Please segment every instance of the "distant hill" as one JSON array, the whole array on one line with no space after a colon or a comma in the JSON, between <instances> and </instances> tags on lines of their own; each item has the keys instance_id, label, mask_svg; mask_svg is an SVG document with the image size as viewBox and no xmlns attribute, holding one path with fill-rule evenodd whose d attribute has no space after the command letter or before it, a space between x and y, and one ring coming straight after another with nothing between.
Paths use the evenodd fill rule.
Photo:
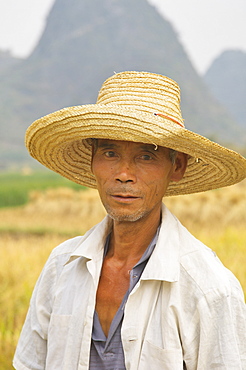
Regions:
<instances>
[{"instance_id":1,"label":"distant hill","mask_svg":"<svg viewBox=\"0 0 246 370\"><path fill-rule=\"evenodd\" d=\"M19 63L23 60L22 59L14 57L13 57L9 51L1 51L0 49L0 75L6 73L8 70L9 69L14 67Z\"/></svg>"},{"instance_id":2,"label":"distant hill","mask_svg":"<svg viewBox=\"0 0 246 370\"><path fill-rule=\"evenodd\" d=\"M205 81L213 93L220 103L227 107L233 117L241 124L245 132L246 128L246 52L238 50L229 50L222 53L212 64L204 76Z\"/></svg>"},{"instance_id":3,"label":"distant hill","mask_svg":"<svg viewBox=\"0 0 246 370\"><path fill-rule=\"evenodd\" d=\"M22 162L30 159L23 144L25 131L32 121L50 112L66 106L95 102L98 91L102 82L116 71L131 70L143 70L164 74L174 79L180 84L182 91L182 108L187 128L224 143L244 145L246 139L241 134L239 126L222 105L215 101L201 77L195 71L170 23L166 20L145 0L69 0L56 0L47 20L47 25L35 50L29 58L8 69L8 73L0 74L0 166L5 167L8 163Z\"/></svg>"}]
</instances>

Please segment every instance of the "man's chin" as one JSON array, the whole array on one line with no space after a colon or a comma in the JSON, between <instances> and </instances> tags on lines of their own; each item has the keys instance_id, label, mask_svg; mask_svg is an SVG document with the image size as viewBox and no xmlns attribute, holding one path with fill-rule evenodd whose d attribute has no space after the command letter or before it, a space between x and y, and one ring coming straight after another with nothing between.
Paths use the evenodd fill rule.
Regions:
<instances>
[{"instance_id":1,"label":"man's chin","mask_svg":"<svg viewBox=\"0 0 246 370\"><path fill-rule=\"evenodd\" d=\"M120 222L135 222L139 220L145 216L146 212L142 211L138 211L134 213L124 213L116 212L111 210L107 210L108 215L115 221Z\"/></svg>"}]
</instances>

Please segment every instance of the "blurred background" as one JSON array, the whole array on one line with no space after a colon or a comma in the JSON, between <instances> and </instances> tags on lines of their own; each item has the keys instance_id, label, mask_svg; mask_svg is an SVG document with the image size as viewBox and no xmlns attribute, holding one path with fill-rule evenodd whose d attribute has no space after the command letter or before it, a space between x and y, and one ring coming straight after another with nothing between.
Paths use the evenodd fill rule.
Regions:
<instances>
[{"instance_id":1,"label":"blurred background","mask_svg":"<svg viewBox=\"0 0 246 370\"><path fill-rule=\"evenodd\" d=\"M94 103L99 89L103 81L114 73L126 70L140 70L163 74L176 80L181 87L182 109L186 127L245 155L246 151L246 2L242 0L208 0L203 3L196 0L69 0L0 0L0 227L0 245L2 257L0 261L0 370L11 369L11 361L35 282L51 250L58 244L69 237L81 234L104 217L105 213L101 205L96 191L85 189L43 168L30 157L25 149L24 138L26 129L35 119L66 106ZM225 265L233 271L246 291L245 249L246 237L246 182L237 185L196 195L169 198L164 201L191 232L214 250Z\"/></svg>"}]
</instances>

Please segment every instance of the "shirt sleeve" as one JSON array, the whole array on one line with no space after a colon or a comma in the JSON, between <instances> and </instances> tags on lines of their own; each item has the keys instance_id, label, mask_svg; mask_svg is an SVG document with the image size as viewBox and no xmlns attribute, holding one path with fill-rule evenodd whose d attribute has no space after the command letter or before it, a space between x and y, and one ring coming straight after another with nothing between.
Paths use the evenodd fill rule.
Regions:
<instances>
[{"instance_id":1,"label":"shirt sleeve","mask_svg":"<svg viewBox=\"0 0 246 370\"><path fill-rule=\"evenodd\" d=\"M196 329L193 333L193 343L196 342L196 346L193 346L194 352L187 354L185 361L187 370L195 370L210 369L214 368L219 369L242 370L246 369L246 316L244 300L241 288L239 284L229 293L223 292L223 293L213 290L205 295L199 302L194 320L197 322Z\"/></svg>"},{"instance_id":2,"label":"shirt sleeve","mask_svg":"<svg viewBox=\"0 0 246 370\"><path fill-rule=\"evenodd\" d=\"M54 292L54 288L57 277L56 261L51 254L37 282L32 295L28 312L22 330L16 350L13 362L14 368L18 370L44 370L45 366L47 350L47 335L50 318L52 307L52 303Z\"/></svg>"}]
</instances>

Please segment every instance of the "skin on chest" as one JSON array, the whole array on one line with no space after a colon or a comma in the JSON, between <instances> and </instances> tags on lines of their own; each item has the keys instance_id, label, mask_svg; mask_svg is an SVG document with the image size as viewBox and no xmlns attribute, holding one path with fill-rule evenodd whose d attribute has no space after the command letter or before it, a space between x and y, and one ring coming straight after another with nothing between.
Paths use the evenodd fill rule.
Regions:
<instances>
[{"instance_id":1,"label":"skin on chest","mask_svg":"<svg viewBox=\"0 0 246 370\"><path fill-rule=\"evenodd\" d=\"M103 330L105 335L107 336L110 328L111 323L129 287L130 278L129 271L129 266L124 265L116 264L106 258L103 264L101 274L97 291L96 302L96 310Z\"/></svg>"}]
</instances>

